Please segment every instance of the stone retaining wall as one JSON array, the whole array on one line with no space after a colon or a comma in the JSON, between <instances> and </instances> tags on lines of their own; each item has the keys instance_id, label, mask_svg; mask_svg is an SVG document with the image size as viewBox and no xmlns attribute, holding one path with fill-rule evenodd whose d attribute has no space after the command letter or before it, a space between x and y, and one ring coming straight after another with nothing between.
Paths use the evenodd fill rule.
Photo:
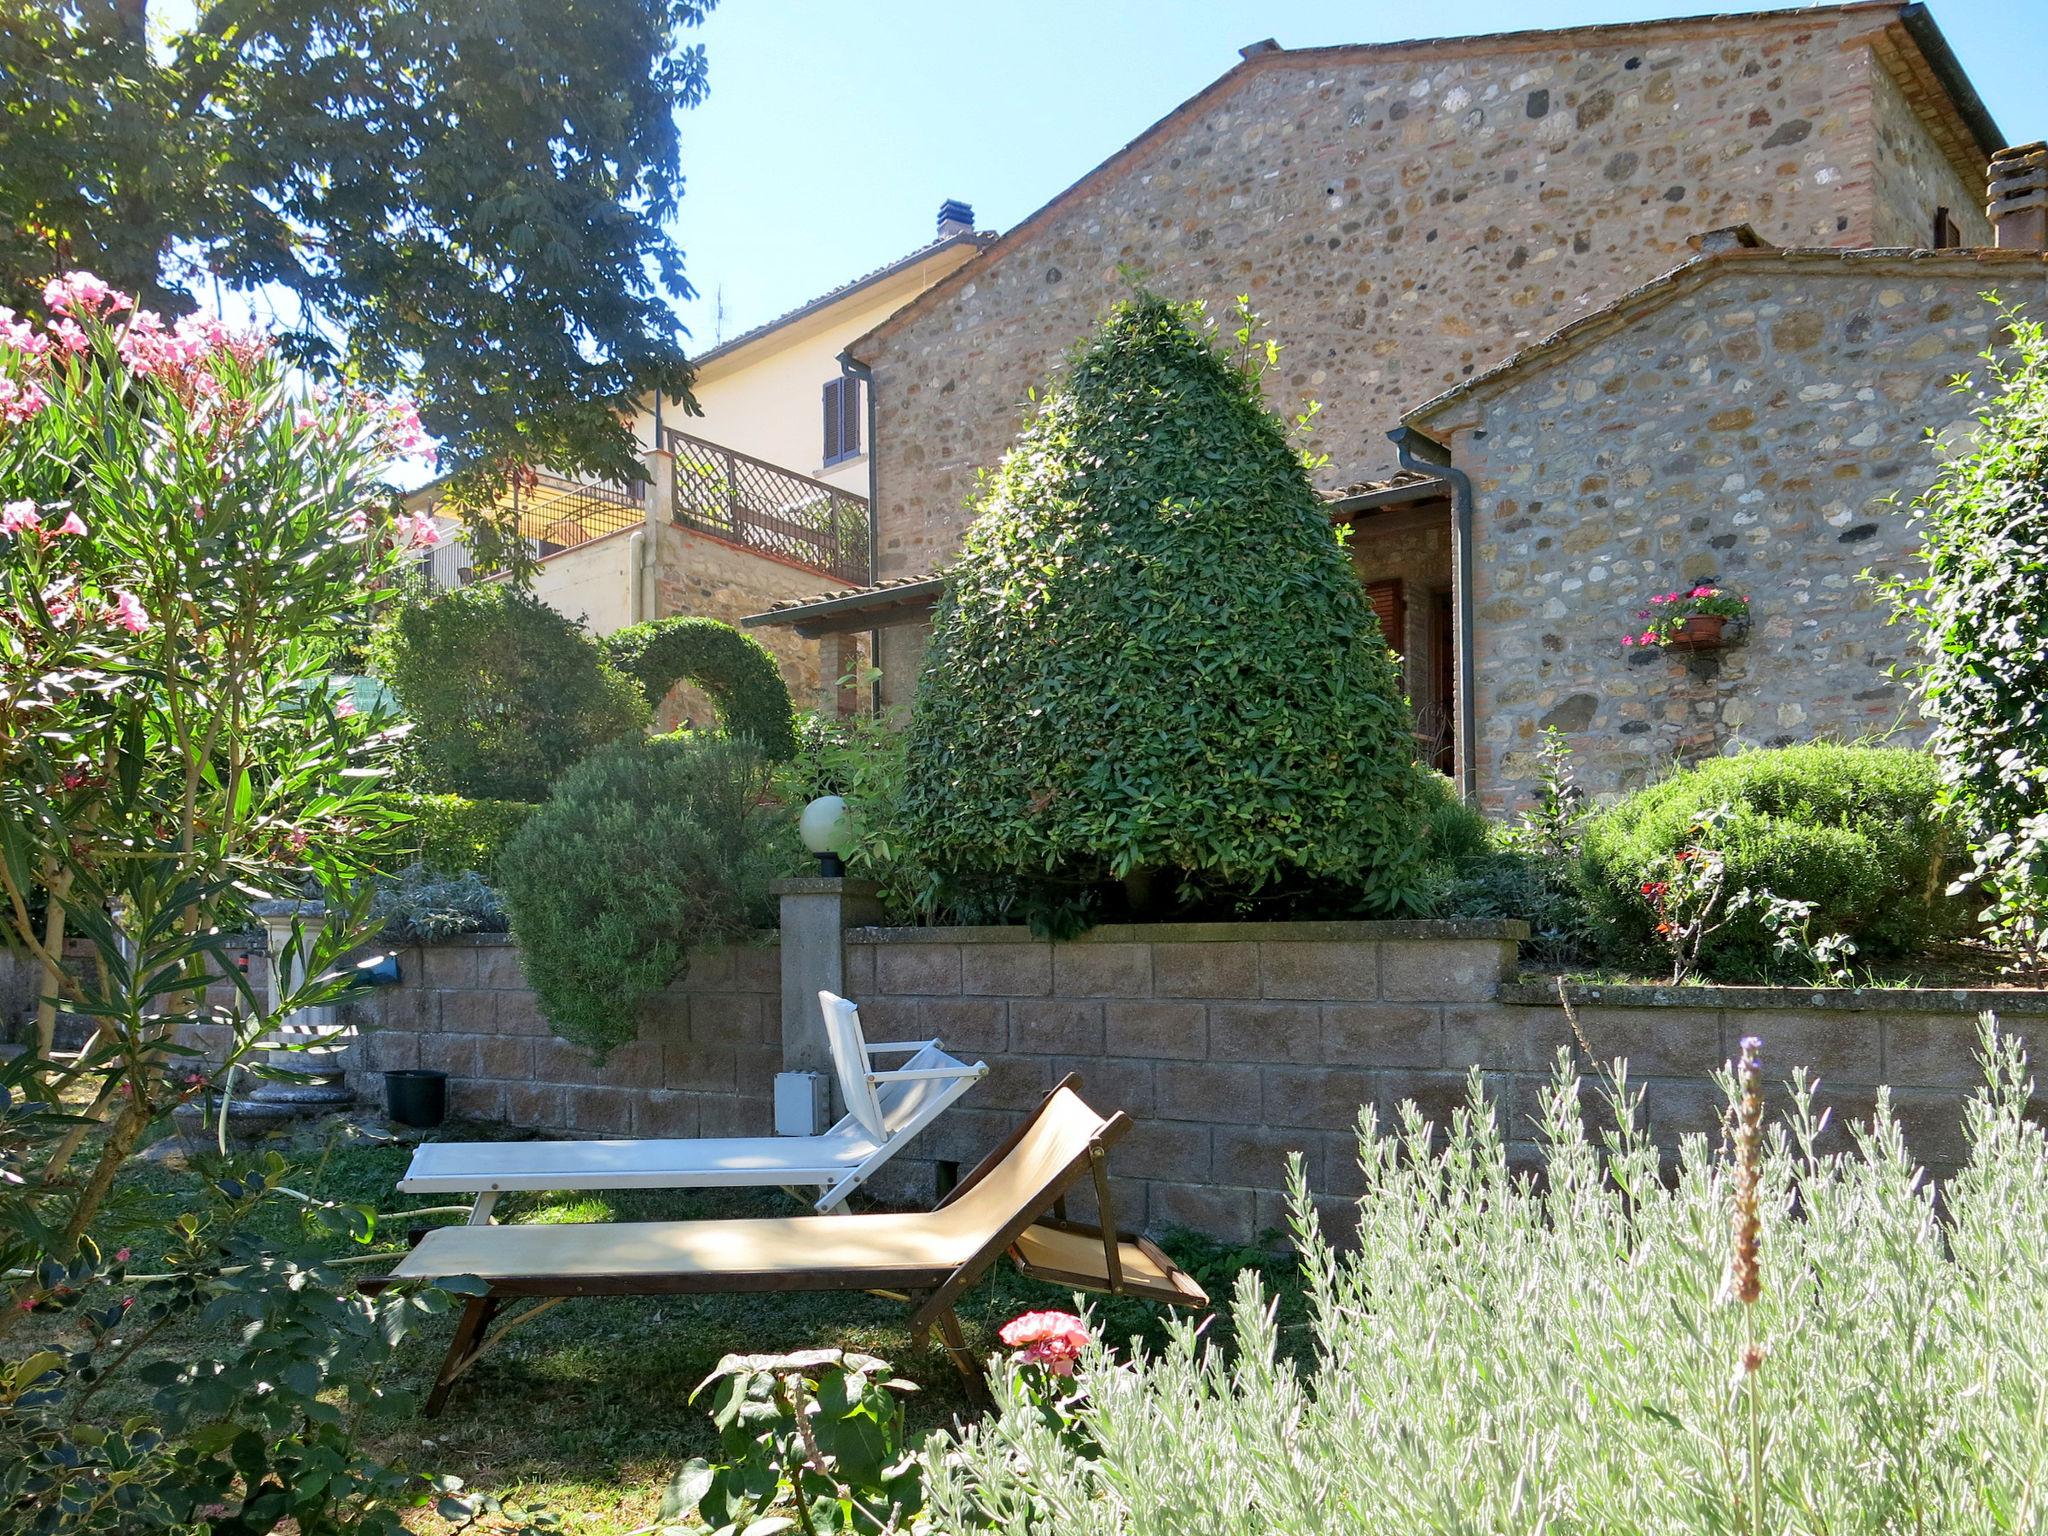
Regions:
<instances>
[{"instance_id":1,"label":"stone retaining wall","mask_svg":"<svg viewBox=\"0 0 2048 1536\"><path fill-rule=\"evenodd\" d=\"M768 1134L772 1129L772 1079L780 1069L779 948L772 943L736 947L694 956L688 976L650 1004L636 1040L613 1051L602 1066L585 1050L554 1037L521 973L518 951L507 935L473 935L437 944L398 949L401 981L348 1005L364 1035L350 1058L349 1081L365 1099L382 1095L377 1071L424 1066L450 1073L450 1112L550 1133L675 1137Z\"/></svg>"},{"instance_id":2,"label":"stone retaining wall","mask_svg":"<svg viewBox=\"0 0 2048 1536\"><path fill-rule=\"evenodd\" d=\"M1137 1122L1111 1159L1118 1221L1154 1231L1182 1225L1240 1242L1283 1227L1286 1157L1300 1152L1326 1223L1342 1231L1356 1190L1355 1125L1364 1104L1389 1122L1409 1100L1440 1125L1464 1099L1469 1071L1479 1069L1519 1165L1538 1162L1535 1122L1554 1059L1575 1037L1554 985L1516 983L1519 922L1113 925L1058 944L1009 928L850 928L843 933L845 988L860 1003L871 1042L939 1037L960 1057L988 1062L990 1075L869 1186L880 1201L927 1206L957 1169L975 1163L1064 1075L1078 1072L1089 1100ZM367 1033L350 1076L366 1098L378 1093L375 1070L419 1065L450 1072L452 1110L553 1134L684 1136L769 1133L773 1074L782 1068L781 953L774 943L707 954L649 1010L639 1038L602 1065L548 1033L508 939L484 936L399 952L403 982L351 1004ZM1720 1098L1711 1078L1745 1034L1761 1035L1773 1083L1808 1065L1834 1118L1827 1145L1847 1146L1846 1121L1867 1116L1885 1082L1915 1156L1939 1177L1961 1160L1961 1104L1980 1076L1973 1060L1979 1010L1993 1007L2020 1037L2048 1035L2048 993L1571 987L1567 993L1579 1032L1597 1058L1627 1057L1651 1133L1669 1152L1686 1132L1717 1133ZM1583 1089L1596 1133L1604 1111L1590 1082Z\"/></svg>"}]
</instances>

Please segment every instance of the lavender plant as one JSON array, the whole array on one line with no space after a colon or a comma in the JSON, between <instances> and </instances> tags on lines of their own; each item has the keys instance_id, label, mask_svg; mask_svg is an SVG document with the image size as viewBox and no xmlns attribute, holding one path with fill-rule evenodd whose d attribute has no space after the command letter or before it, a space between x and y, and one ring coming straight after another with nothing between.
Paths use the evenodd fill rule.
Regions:
<instances>
[{"instance_id":1,"label":"lavender plant","mask_svg":"<svg viewBox=\"0 0 2048 1536\"><path fill-rule=\"evenodd\" d=\"M1641 1123L1642 1096L1619 1063L1602 1085L1615 1126L1596 1143L1582 1126L1578 1082L1562 1056L1540 1110L1549 1174L1541 1185L1510 1175L1503 1133L1475 1072L1469 1102L1436 1137L1411 1105L1391 1127L1361 1112L1359 1242L1339 1253L1320 1231L1298 1163L1291 1196L1318 1355L1312 1370L1282 1362L1272 1304L1249 1273L1234 1294L1239 1341L1234 1358L1200 1344L1196 1323L1177 1324L1162 1354L1123 1362L1091 1348L1074 1375L1076 1410L1099 1455L1072 1457L1013 1375L998 1378L999 1412L926 1452L929 1528L1081 1536L1354 1533L1827 1533L2041 1531L2048 1526L2048 1144L2026 1114L2031 1085L2022 1051L1985 1020L1986 1084L1965 1113L1971 1160L1945 1187L1940 1215L1883 1095L1846 1152L1826 1153L1803 1074L1782 1122L1762 1122L1763 1065L1753 1045L1723 1084L1731 1105L1725 1144L1689 1137L1668 1184Z\"/></svg>"}]
</instances>

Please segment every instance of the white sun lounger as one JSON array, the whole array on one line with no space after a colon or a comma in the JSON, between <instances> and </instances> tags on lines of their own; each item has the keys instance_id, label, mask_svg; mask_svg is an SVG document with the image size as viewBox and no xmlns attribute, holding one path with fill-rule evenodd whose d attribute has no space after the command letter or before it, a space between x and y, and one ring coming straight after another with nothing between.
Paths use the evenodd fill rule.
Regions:
<instances>
[{"instance_id":1,"label":"white sun lounger","mask_svg":"<svg viewBox=\"0 0 2048 1536\"><path fill-rule=\"evenodd\" d=\"M476 1193L470 1225L487 1225L498 1196L505 1191L737 1187L780 1187L818 1190L815 1209L831 1212L989 1071L985 1063L964 1064L944 1051L939 1040L868 1045L861 1032L856 1006L830 993L819 993L837 1078L849 1112L821 1136L425 1143L418 1147L398 1188L408 1194ZM901 1067L880 1071L874 1058L884 1054L905 1057Z\"/></svg>"}]
</instances>

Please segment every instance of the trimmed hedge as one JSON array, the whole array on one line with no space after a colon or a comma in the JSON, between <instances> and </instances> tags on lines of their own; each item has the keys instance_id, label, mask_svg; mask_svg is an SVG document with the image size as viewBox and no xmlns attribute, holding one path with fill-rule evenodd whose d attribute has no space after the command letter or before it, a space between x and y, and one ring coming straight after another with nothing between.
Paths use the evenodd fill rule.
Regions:
<instances>
[{"instance_id":1,"label":"trimmed hedge","mask_svg":"<svg viewBox=\"0 0 2048 1536\"><path fill-rule=\"evenodd\" d=\"M902 821L907 839L946 872L1039 880L1094 893L1116 888L1133 909L1227 910L1240 897L1328 893L1345 910L1389 915L1417 911L1425 897L1411 723L1391 654L1285 426L1266 406L1258 376L1269 354L1246 326L1241 354L1225 355L1197 308L1143 295L1114 307L1051 390L987 486L940 605L914 706Z\"/></svg>"},{"instance_id":2,"label":"trimmed hedge","mask_svg":"<svg viewBox=\"0 0 2048 1536\"><path fill-rule=\"evenodd\" d=\"M412 817L409 845L413 859L430 871L446 875L476 872L489 879L500 851L537 808L533 802L470 799L453 795L421 795L406 797L401 805Z\"/></svg>"},{"instance_id":3,"label":"trimmed hedge","mask_svg":"<svg viewBox=\"0 0 2048 1536\"><path fill-rule=\"evenodd\" d=\"M539 800L563 772L604 743L641 733L650 714L632 681L606 664L581 626L506 582L486 582L401 606L379 630L373 646L374 671L390 686L413 727L404 747L418 787L429 792L514 800Z\"/></svg>"},{"instance_id":4,"label":"trimmed hedge","mask_svg":"<svg viewBox=\"0 0 2048 1536\"><path fill-rule=\"evenodd\" d=\"M531 815L498 857L497 885L540 1007L557 1034L601 1056L636 1037L641 1003L686 973L692 948L734 939L774 923L770 882L799 863L790 814L769 793L769 770L747 742L681 734L620 742L600 750L565 776L551 798Z\"/></svg>"},{"instance_id":5,"label":"trimmed hedge","mask_svg":"<svg viewBox=\"0 0 2048 1536\"><path fill-rule=\"evenodd\" d=\"M599 642L606 661L638 683L650 708L656 708L678 682L689 681L710 695L730 736L749 739L769 761L787 761L795 755L797 745L793 704L772 653L727 623L703 617L678 617L631 625Z\"/></svg>"},{"instance_id":6,"label":"trimmed hedge","mask_svg":"<svg viewBox=\"0 0 2048 1536\"><path fill-rule=\"evenodd\" d=\"M1647 786L1587 822L1582 863L1587 898L1604 929L1603 944L1618 959L1635 959L1652 949L1654 916L1639 887L1654 869L1689 842L1697 813L1726 804L1732 812L1710 840L1725 858L1725 886L1814 903L1813 931L1850 935L1863 959L1905 956L1967 928L1967 907L1945 892L1961 847L1940 805L1938 767L1928 754L1913 750L1817 743L1713 759ZM1760 972L1770 965L1772 937L1753 909L1709 939L1703 955L1710 973Z\"/></svg>"}]
</instances>

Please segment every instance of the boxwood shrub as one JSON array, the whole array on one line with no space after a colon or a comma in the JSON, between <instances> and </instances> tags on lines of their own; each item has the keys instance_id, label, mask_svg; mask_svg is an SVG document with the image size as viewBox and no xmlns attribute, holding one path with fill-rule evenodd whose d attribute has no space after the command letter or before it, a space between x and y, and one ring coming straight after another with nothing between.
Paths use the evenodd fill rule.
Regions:
<instances>
[{"instance_id":1,"label":"boxwood shrub","mask_svg":"<svg viewBox=\"0 0 2048 1536\"><path fill-rule=\"evenodd\" d=\"M924 856L948 871L1042 880L1119 895L1132 911L1218 909L1237 899L1340 890L1349 911L1416 912L1423 896L1419 795L1409 717L1389 650L1285 427L1265 405L1258 376L1272 353L1245 328L1238 356L1222 351L1194 308L1143 295L1117 305L1069 364L986 487L940 605L914 708L904 795L904 829Z\"/></svg>"},{"instance_id":2,"label":"boxwood shrub","mask_svg":"<svg viewBox=\"0 0 2048 1536\"><path fill-rule=\"evenodd\" d=\"M1654 917L1639 888L1667 858L1692 841L1697 813L1726 805L1731 813L1709 840L1725 859L1726 885L1814 903L1813 930L1852 936L1863 960L1906 956L1963 929L1968 908L1945 892L1961 849L1951 823L1939 806L1939 774L1933 758L1916 750L1818 743L1712 759L1655 782L1588 820L1584 838L1583 882L1610 959L1638 960L1652 948ZM1764 972L1770 964L1772 937L1754 911L1743 913L1709 940L1703 958L1711 975Z\"/></svg>"},{"instance_id":3,"label":"boxwood shrub","mask_svg":"<svg viewBox=\"0 0 2048 1536\"><path fill-rule=\"evenodd\" d=\"M408 841L411 858L429 871L450 876L473 871L488 879L493 872L499 851L535 810L534 802L464 798L456 795L417 795L404 798L402 806L412 817Z\"/></svg>"},{"instance_id":4,"label":"boxwood shrub","mask_svg":"<svg viewBox=\"0 0 2048 1536\"><path fill-rule=\"evenodd\" d=\"M729 734L748 739L769 761L788 761L797 749L792 702L773 655L762 644L728 624L707 617L672 617L624 627L599 643L607 662L638 683L650 708L657 708L677 682L692 682L711 697Z\"/></svg>"}]
</instances>

